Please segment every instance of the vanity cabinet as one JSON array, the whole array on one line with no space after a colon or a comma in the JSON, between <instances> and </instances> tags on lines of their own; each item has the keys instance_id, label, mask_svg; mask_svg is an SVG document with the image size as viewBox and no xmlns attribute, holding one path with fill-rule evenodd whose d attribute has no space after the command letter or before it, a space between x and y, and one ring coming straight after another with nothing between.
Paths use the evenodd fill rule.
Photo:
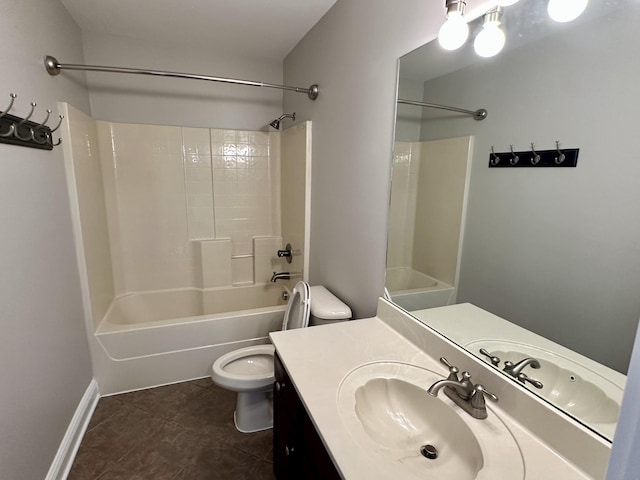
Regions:
<instances>
[{"instance_id":1,"label":"vanity cabinet","mask_svg":"<svg viewBox=\"0 0 640 480\"><path fill-rule=\"evenodd\" d=\"M275 376L274 389L274 472L277 480L297 479L316 479L328 480L341 478L332 461L326 449L279 358L276 352L274 363Z\"/></svg>"}]
</instances>

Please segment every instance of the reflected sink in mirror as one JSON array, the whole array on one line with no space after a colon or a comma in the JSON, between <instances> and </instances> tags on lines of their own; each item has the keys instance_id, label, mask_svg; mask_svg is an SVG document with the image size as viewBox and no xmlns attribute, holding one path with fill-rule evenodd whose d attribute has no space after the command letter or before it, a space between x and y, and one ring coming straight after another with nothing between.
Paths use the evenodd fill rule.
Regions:
<instances>
[{"instance_id":1,"label":"reflected sink in mirror","mask_svg":"<svg viewBox=\"0 0 640 480\"><path fill-rule=\"evenodd\" d=\"M523 385L539 394L563 410L585 423L612 438L619 413L623 392L623 385L619 385L583 365L556 353L527 344L502 340L480 340L466 344L465 347L476 354L482 348L502 360L497 368L503 369L505 360L516 363L525 358L535 358L540 362L540 368L525 367L523 372L531 378L542 382L543 386L540 390L527 382ZM485 361L489 362L488 358L484 357Z\"/></svg>"},{"instance_id":2,"label":"reflected sink in mirror","mask_svg":"<svg viewBox=\"0 0 640 480\"><path fill-rule=\"evenodd\" d=\"M392 468L396 476L402 478L430 478L464 480L498 478L524 478L523 460L517 444L507 427L491 409L486 420L474 419L444 396L436 398L427 395L427 388L436 381L442 379L442 375L430 370L399 362L378 362L360 366L349 373L341 383L337 400L342 422L360 446L381 469Z\"/></svg>"}]
</instances>

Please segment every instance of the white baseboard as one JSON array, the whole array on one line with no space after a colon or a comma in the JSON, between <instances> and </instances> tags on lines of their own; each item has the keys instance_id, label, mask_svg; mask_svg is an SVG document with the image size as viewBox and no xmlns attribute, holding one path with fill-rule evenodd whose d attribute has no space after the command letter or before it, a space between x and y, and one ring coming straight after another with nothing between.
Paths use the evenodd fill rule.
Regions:
<instances>
[{"instance_id":1,"label":"white baseboard","mask_svg":"<svg viewBox=\"0 0 640 480\"><path fill-rule=\"evenodd\" d=\"M73 416L46 477L45 480L65 480L70 471L77 452L86 429L100 397L96 380L92 379L83 396Z\"/></svg>"}]
</instances>

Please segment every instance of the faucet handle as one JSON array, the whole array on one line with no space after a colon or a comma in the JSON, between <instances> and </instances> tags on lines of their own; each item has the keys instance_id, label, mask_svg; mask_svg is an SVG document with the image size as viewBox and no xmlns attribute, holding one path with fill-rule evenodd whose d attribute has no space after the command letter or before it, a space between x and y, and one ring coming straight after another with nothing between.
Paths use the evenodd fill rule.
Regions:
<instances>
[{"instance_id":1,"label":"faucet handle","mask_svg":"<svg viewBox=\"0 0 640 480\"><path fill-rule=\"evenodd\" d=\"M439 361L449 369L449 375L447 379L450 380L455 381L459 381L458 376L459 369L455 366L450 363L445 357L441 357ZM469 372L463 372L463 376L464 374Z\"/></svg>"},{"instance_id":2,"label":"faucet handle","mask_svg":"<svg viewBox=\"0 0 640 480\"><path fill-rule=\"evenodd\" d=\"M500 358L494 355L493 355L484 348L480 348L479 353L489 358L490 362L495 366L497 367L498 366L500 362Z\"/></svg>"},{"instance_id":3,"label":"faucet handle","mask_svg":"<svg viewBox=\"0 0 640 480\"><path fill-rule=\"evenodd\" d=\"M478 384L474 386L470 401L471 401L471 406L477 409L485 409L485 397L494 402L498 402L498 397L494 394L486 390L482 384Z\"/></svg>"},{"instance_id":4,"label":"faucet handle","mask_svg":"<svg viewBox=\"0 0 640 480\"><path fill-rule=\"evenodd\" d=\"M544 387L543 383L535 379L529 377L524 373L522 372L518 374L517 379L518 380L522 383L528 382L532 384L535 388L540 389Z\"/></svg>"}]
</instances>

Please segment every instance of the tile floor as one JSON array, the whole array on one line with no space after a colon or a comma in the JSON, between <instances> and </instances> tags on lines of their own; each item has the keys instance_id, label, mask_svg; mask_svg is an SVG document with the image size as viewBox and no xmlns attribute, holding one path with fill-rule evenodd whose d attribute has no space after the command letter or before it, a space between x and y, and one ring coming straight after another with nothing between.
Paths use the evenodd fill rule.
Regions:
<instances>
[{"instance_id":1,"label":"tile floor","mask_svg":"<svg viewBox=\"0 0 640 480\"><path fill-rule=\"evenodd\" d=\"M272 430L250 434L242 434L236 430L233 421L236 394L215 386L209 378L103 398L99 402L81 444L68 480L213 480L274 479L272 460Z\"/></svg>"}]
</instances>

